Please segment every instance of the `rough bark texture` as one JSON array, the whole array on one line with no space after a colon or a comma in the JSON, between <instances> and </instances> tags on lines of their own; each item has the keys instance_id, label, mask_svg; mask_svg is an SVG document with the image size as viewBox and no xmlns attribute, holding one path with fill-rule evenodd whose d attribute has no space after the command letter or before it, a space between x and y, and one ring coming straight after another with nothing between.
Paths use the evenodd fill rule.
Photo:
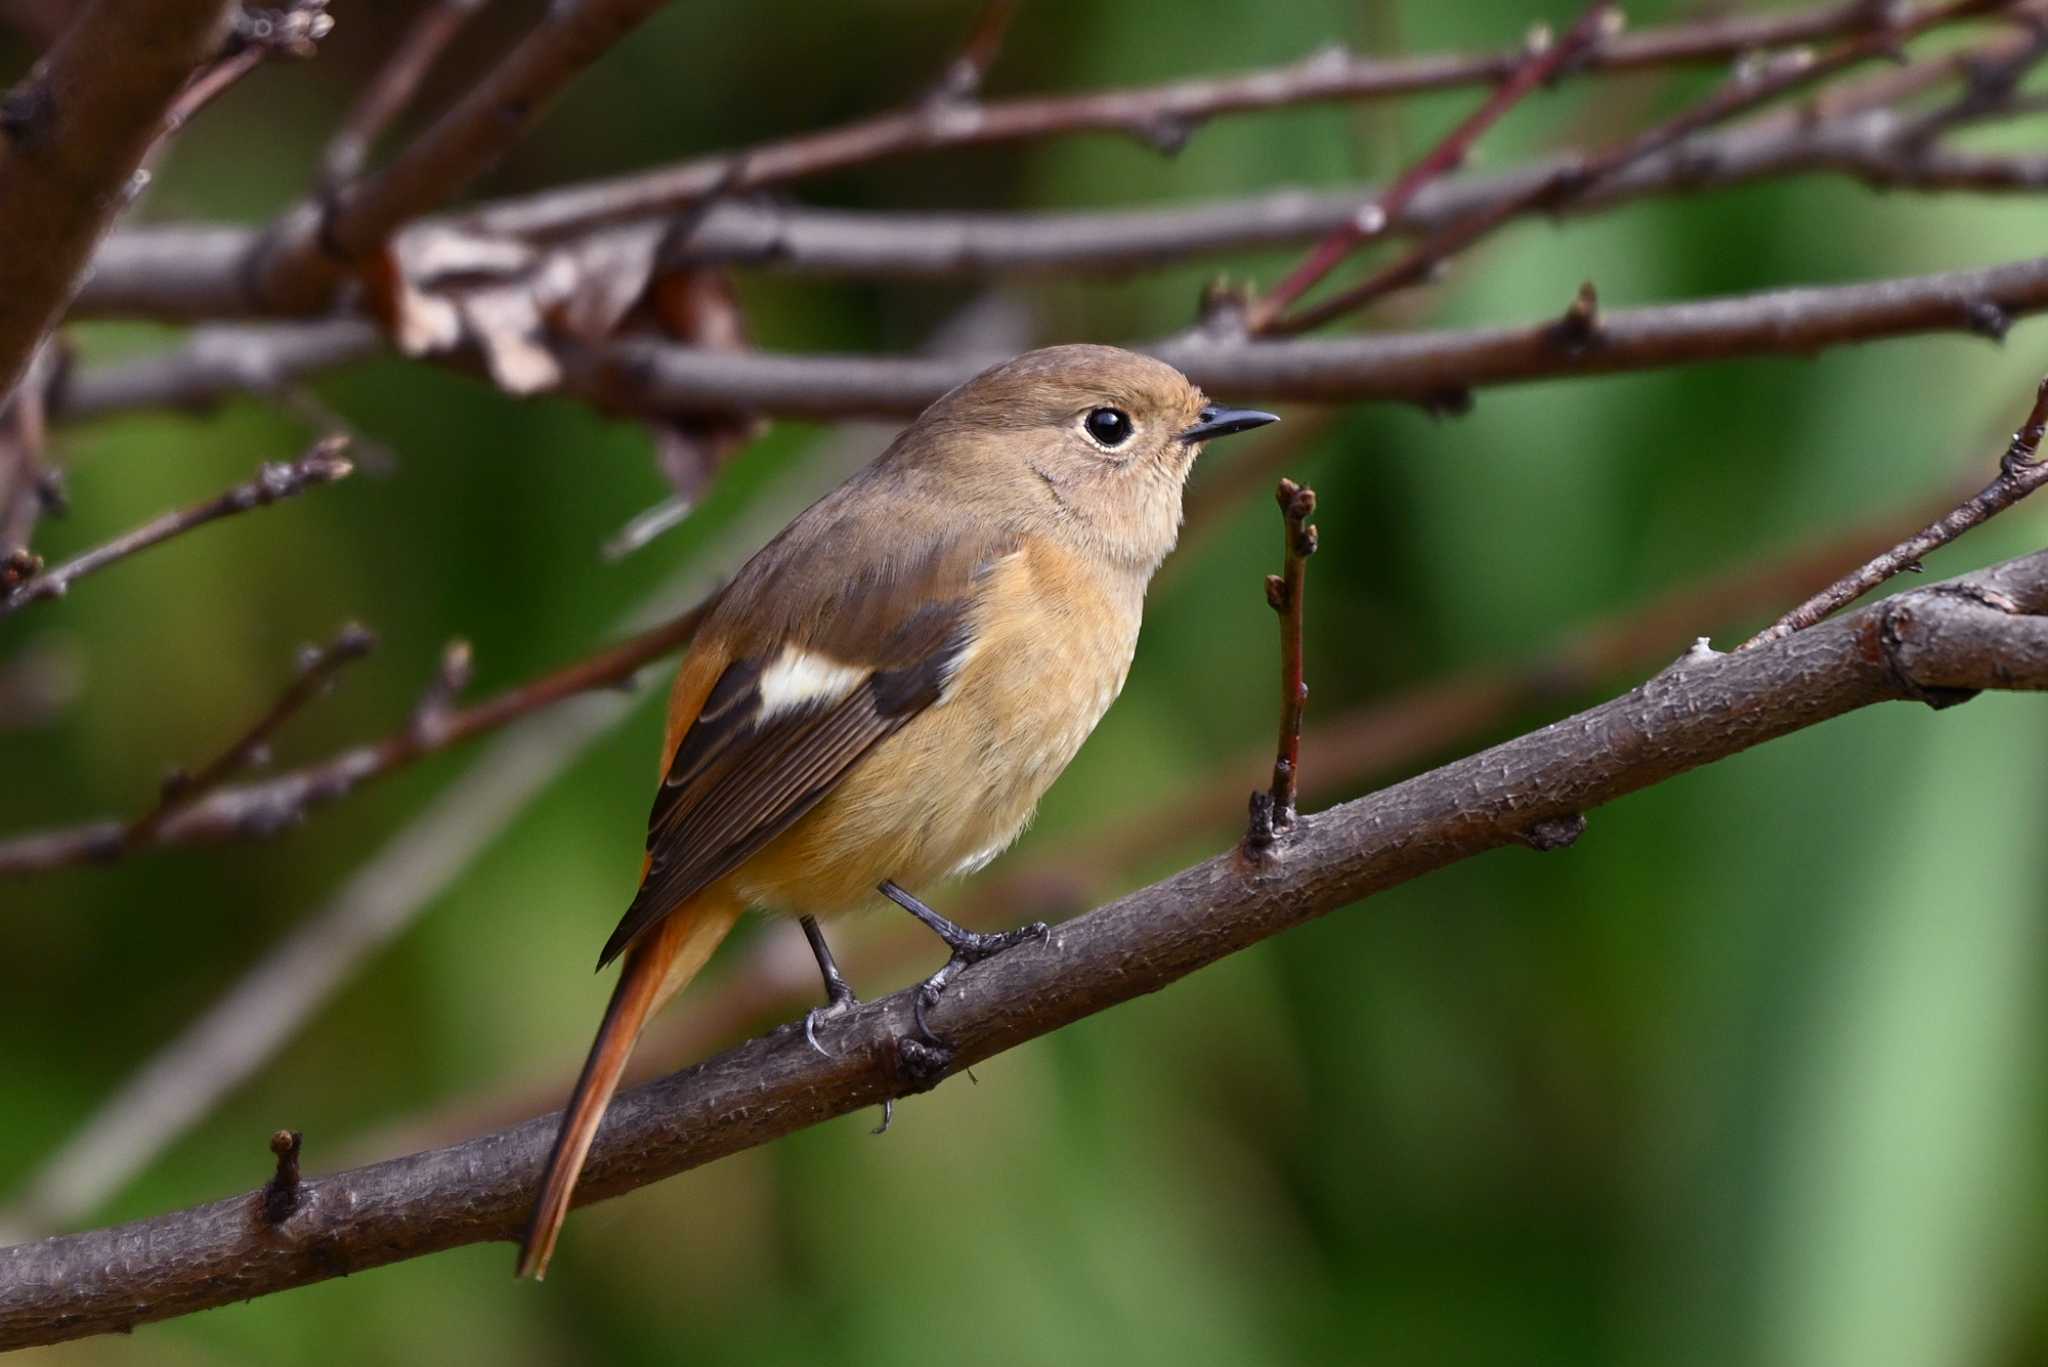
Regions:
<instances>
[{"instance_id":1,"label":"rough bark texture","mask_svg":"<svg viewBox=\"0 0 2048 1367\"><path fill-rule=\"evenodd\" d=\"M165 124L166 116L185 81L220 49L234 5L230 0L98 0L81 8L54 49L0 106L0 265L0 405L12 393L48 332L61 317L89 260L129 197L130 182Z\"/></svg>"},{"instance_id":2,"label":"rough bark texture","mask_svg":"<svg viewBox=\"0 0 2048 1367\"><path fill-rule=\"evenodd\" d=\"M963 972L932 1014L932 1026L955 1043L950 1072L1161 986L1247 946L1366 896L1504 844L1556 845L1542 833L1576 829L1586 810L1699 766L1868 704L1908 698L1946 706L1981 688L2048 688L2048 551L1962 579L1909 593L1772 644L1729 656L1697 649L1631 693L1508 743L1301 821L1257 865L1223 854L1058 927L1047 943L1018 949ZM482 1138L304 1182L286 1218L271 1221L263 1189L128 1225L0 1249L0 1349L116 1330L518 1231L557 1122L546 1116ZM828 1032L835 1057L820 1057L789 1027L619 1098L595 1144L579 1195L600 1200L933 1082L903 1075L895 1042L910 1028L910 993L865 1005Z\"/></svg>"}]
</instances>

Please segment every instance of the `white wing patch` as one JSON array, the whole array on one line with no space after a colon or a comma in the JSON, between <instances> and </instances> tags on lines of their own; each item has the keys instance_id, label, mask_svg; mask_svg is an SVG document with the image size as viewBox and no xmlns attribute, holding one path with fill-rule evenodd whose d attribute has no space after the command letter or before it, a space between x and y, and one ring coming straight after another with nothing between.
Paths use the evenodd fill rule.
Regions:
<instances>
[{"instance_id":1,"label":"white wing patch","mask_svg":"<svg viewBox=\"0 0 2048 1367\"><path fill-rule=\"evenodd\" d=\"M760 699L758 722L765 722L780 714L800 707L831 704L842 700L870 677L870 670L841 663L828 657L787 646L777 660L763 672L757 686Z\"/></svg>"}]
</instances>

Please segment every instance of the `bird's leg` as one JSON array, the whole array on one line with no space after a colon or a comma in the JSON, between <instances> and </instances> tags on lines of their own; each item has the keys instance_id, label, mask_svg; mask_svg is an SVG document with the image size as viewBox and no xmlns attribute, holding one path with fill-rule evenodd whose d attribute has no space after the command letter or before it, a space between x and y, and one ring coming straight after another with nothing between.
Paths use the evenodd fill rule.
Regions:
<instances>
[{"instance_id":1,"label":"bird's leg","mask_svg":"<svg viewBox=\"0 0 2048 1367\"><path fill-rule=\"evenodd\" d=\"M1043 942L1051 934L1045 922L1035 922L1011 931L992 933L975 933L955 924L894 883L886 880L878 887L882 894L909 912L942 939L952 952L946 964L922 983L914 1000L914 1018L919 1033L929 1044L943 1048L946 1042L931 1031L925 1019L928 1008L937 1002L953 976L963 967L985 960L1025 942Z\"/></svg>"},{"instance_id":2,"label":"bird's leg","mask_svg":"<svg viewBox=\"0 0 2048 1367\"><path fill-rule=\"evenodd\" d=\"M804 1019L804 1035L811 1048L825 1058L833 1056L820 1043L816 1032L819 1022L839 1017L859 1004L856 994L842 974L815 918L810 915L801 915L799 922L819 968L827 998L827 1005L812 1009Z\"/></svg>"}]
</instances>

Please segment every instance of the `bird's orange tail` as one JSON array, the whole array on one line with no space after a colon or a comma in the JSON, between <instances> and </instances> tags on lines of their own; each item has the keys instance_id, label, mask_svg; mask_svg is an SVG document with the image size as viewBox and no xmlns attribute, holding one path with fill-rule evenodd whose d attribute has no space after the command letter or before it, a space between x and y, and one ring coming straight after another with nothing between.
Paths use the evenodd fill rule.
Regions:
<instances>
[{"instance_id":1,"label":"bird's orange tail","mask_svg":"<svg viewBox=\"0 0 2048 1367\"><path fill-rule=\"evenodd\" d=\"M567 1107L522 1242L518 1276L543 1278L582 1168L602 1118L645 1023L664 1002L697 974L739 917L739 903L707 894L677 909L648 931L626 954L620 978Z\"/></svg>"}]
</instances>

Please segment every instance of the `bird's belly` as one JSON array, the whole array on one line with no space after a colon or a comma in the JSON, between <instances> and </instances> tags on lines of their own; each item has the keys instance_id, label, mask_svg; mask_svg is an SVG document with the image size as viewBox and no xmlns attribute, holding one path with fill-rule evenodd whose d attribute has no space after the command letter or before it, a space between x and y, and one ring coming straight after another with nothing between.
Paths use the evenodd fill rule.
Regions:
<instances>
[{"instance_id":1,"label":"bird's belly","mask_svg":"<svg viewBox=\"0 0 2048 1367\"><path fill-rule=\"evenodd\" d=\"M1047 630L1088 618L1039 616L1025 629L987 633L943 700L875 747L814 810L747 864L735 881L746 900L786 912L828 915L868 902L885 879L915 890L949 875L972 871L996 856L1026 828L1042 795L1064 769L1122 689L1135 644L1136 624L1109 618L1089 622L1085 629Z\"/></svg>"}]
</instances>

